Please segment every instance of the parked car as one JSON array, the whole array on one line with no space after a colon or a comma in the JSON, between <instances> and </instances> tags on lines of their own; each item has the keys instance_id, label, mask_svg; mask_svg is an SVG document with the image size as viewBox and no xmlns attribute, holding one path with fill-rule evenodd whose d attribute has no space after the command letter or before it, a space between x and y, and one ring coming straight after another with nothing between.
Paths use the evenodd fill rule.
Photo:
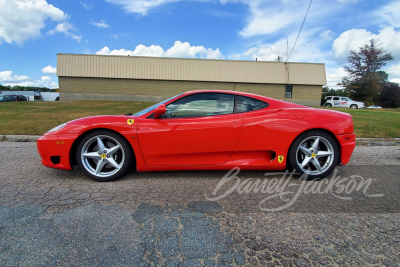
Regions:
<instances>
[{"instance_id":1,"label":"parked car","mask_svg":"<svg viewBox=\"0 0 400 267\"><path fill-rule=\"evenodd\" d=\"M327 96L325 99L328 101L325 103L325 107L332 107L349 108L356 109L360 108L364 108L364 103L362 102L353 101L353 100L347 97L335 96Z\"/></svg>"},{"instance_id":2,"label":"parked car","mask_svg":"<svg viewBox=\"0 0 400 267\"><path fill-rule=\"evenodd\" d=\"M27 101L26 97L21 95L4 95L3 98L2 102L8 102L23 101Z\"/></svg>"},{"instance_id":3,"label":"parked car","mask_svg":"<svg viewBox=\"0 0 400 267\"><path fill-rule=\"evenodd\" d=\"M135 168L138 172L151 171L203 170L230 170L235 167L239 167L243 170L281 170L290 169L301 175L307 173L309 179L326 177L339 165L344 165L348 163L355 146L355 137L352 118L350 114L331 110L311 108L300 105L253 94L233 91L203 90L183 93L137 113L117 116L113 115L87 117L67 122L52 129L37 140L38 151L42 159L42 164L51 168L70 170L77 164L84 174L94 180L103 182L115 180L131 168Z\"/></svg>"},{"instance_id":4,"label":"parked car","mask_svg":"<svg viewBox=\"0 0 400 267\"><path fill-rule=\"evenodd\" d=\"M365 108L374 109L382 109L382 107L377 105L373 105Z\"/></svg>"},{"instance_id":5,"label":"parked car","mask_svg":"<svg viewBox=\"0 0 400 267\"><path fill-rule=\"evenodd\" d=\"M0 102L3 102L3 96L0 96Z\"/></svg>"}]
</instances>

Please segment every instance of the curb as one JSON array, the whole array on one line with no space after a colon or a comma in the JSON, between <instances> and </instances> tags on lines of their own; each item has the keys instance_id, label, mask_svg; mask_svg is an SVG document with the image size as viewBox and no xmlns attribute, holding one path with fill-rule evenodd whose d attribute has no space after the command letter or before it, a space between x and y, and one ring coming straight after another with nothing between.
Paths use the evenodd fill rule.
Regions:
<instances>
[{"instance_id":1,"label":"curb","mask_svg":"<svg viewBox=\"0 0 400 267\"><path fill-rule=\"evenodd\" d=\"M36 142L39 137L40 139L40 136L34 135L0 135L0 141L15 142Z\"/></svg>"},{"instance_id":2,"label":"curb","mask_svg":"<svg viewBox=\"0 0 400 267\"><path fill-rule=\"evenodd\" d=\"M400 138L356 138L356 145L361 146L400 146Z\"/></svg>"},{"instance_id":3,"label":"curb","mask_svg":"<svg viewBox=\"0 0 400 267\"><path fill-rule=\"evenodd\" d=\"M400 138L356 138L356 141L357 145L400 145ZM0 141L15 142L36 142L36 140L41 137L37 135L0 135Z\"/></svg>"}]
</instances>

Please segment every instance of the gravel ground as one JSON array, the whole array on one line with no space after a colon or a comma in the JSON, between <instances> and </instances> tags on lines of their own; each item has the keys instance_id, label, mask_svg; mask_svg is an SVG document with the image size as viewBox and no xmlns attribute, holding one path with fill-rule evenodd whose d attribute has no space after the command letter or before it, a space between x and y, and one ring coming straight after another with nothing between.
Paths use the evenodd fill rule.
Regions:
<instances>
[{"instance_id":1,"label":"gravel ground","mask_svg":"<svg viewBox=\"0 0 400 267\"><path fill-rule=\"evenodd\" d=\"M309 266L313 265L374 266L398 266L400 262L400 179L400 146L357 146L349 165L337 168L337 173L326 182L301 181L297 178L258 171L243 171L237 174L237 178L222 186L216 194L211 194L227 173L223 171L199 171L138 173L132 171L122 179L112 183L98 183L88 179L78 171L64 171L51 169L41 166L35 143L0 142L0 220L0 266L183 266ZM287 181L287 186L280 191L287 194L272 196L279 191L255 192L249 186L258 179L273 188L272 181ZM235 184L239 179L242 186L224 198L215 200ZM312 193L319 185L322 189L320 195ZM264 209L275 209L280 211L270 212ZM329 181L337 181L330 188ZM289 203L285 209L279 210Z\"/></svg>"}]
</instances>

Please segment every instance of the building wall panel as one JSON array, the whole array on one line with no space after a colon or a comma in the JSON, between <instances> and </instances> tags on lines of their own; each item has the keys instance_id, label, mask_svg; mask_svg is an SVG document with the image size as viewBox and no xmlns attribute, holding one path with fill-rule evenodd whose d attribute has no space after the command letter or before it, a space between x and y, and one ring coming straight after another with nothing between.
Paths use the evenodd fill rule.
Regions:
<instances>
[{"instance_id":1,"label":"building wall panel","mask_svg":"<svg viewBox=\"0 0 400 267\"><path fill-rule=\"evenodd\" d=\"M285 85L279 84L236 83L201 81L178 81L156 80L122 79L96 78L68 77L59 77L60 95L60 100L95 100L93 99L111 100L147 99L149 101L160 101L170 97L187 91L212 89L217 90L226 90L247 92L301 104L313 106L319 106L323 87L314 85L293 85L292 98L285 98ZM136 100L139 101L147 101L145 100Z\"/></svg>"},{"instance_id":2,"label":"building wall panel","mask_svg":"<svg viewBox=\"0 0 400 267\"><path fill-rule=\"evenodd\" d=\"M143 57L117 56L87 55L63 54L58 54L57 61L57 75L61 77L113 78L130 79L167 80L196 81L229 82L252 83L263 83L284 84L289 83L303 85L326 85L325 64L301 63L293 63L252 61L217 60L195 59L167 58Z\"/></svg>"}]
</instances>

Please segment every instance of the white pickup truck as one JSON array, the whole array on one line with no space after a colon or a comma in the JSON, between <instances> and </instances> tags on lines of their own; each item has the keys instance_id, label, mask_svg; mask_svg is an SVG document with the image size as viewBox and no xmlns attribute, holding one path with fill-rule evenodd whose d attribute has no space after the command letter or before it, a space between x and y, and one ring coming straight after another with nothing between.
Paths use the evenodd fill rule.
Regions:
<instances>
[{"instance_id":1,"label":"white pickup truck","mask_svg":"<svg viewBox=\"0 0 400 267\"><path fill-rule=\"evenodd\" d=\"M325 99L328 101L325 103L325 107L332 107L349 108L356 109L360 108L364 108L364 103L362 102L353 101L353 100L347 97L335 96L327 96Z\"/></svg>"}]
</instances>

